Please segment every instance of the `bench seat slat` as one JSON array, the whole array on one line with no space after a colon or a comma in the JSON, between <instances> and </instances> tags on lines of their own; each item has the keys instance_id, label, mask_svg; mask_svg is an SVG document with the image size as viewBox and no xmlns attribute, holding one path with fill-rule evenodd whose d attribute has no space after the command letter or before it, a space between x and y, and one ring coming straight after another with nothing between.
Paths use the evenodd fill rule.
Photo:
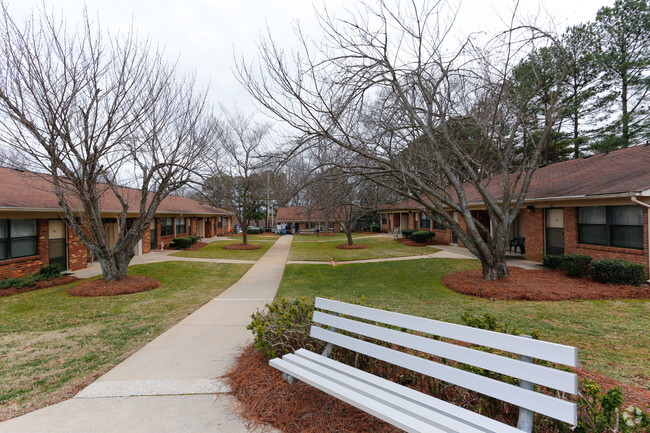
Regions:
<instances>
[{"instance_id":1,"label":"bench seat slat","mask_svg":"<svg viewBox=\"0 0 650 433\"><path fill-rule=\"evenodd\" d=\"M490 331L418 317L356 305L320 298L315 298L315 308L326 310L363 319L370 320L429 334L488 347L574 367L578 365L577 348L569 346Z\"/></svg>"},{"instance_id":2,"label":"bench seat slat","mask_svg":"<svg viewBox=\"0 0 650 433\"><path fill-rule=\"evenodd\" d=\"M321 324L390 343L482 368L573 394L578 393L577 375L571 373L510 358L448 343L421 336L414 335L345 318L328 314L318 311L313 312L313 321Z\"/></svg>"},{"instance_id":3,"label":"bench seat slat","mask_svg":"<svg viewBox=\"0 0 650 433\"><path fill-rule=\"evenodd\" d=\"M416 404L447 415L448 417L463 421L470 426L486 431L504 433L521 433L520 430L479 414L415 390L355 368L304 349L300 349L293 355L305 358L351 377L369 384L377 388L383 389L398 395Z\"/></svg>"},{"instance_id":4,"label":"bench seat slat","mask_svg":"<svg viewBox=\"0 0 650 433\"><path fill-rule=\"evenodd\" d=\"M520 387L502 382L418 357L340 334L313 325L310 332L313 337L387 362L478 392L554 418L575 425L577 421L576 404L546 395L524 389Z\"/></svg>"},{"instance_id":5,"label":"bench seat slat","mask_svg":"<svg viewBox=\"0 0 650 433\"><path fill-rule=\"evenodd\" d=\"M280 358L276 358L268 362L271 366L284 372L314 387L339 399L376 417L392 424L408 432L416 433L420 432L443 433L449 433L449 431L441 430L427 424L421 420L411 417L394 408L331 380L323 375L313 373L313 372Z\"/></svg>"}]
</instances>

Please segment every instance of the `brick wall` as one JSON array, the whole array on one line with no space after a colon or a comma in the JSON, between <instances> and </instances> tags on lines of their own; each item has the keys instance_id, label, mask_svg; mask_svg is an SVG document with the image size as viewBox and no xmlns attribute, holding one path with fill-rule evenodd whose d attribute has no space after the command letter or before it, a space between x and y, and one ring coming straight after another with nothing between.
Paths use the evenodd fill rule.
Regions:
<instances>
[{"instance_id":1,"label":"brick wall","mask_svg":"<svg viewBox=\"0 0 650 433\"><path fill-rule=\"evenodd\" d=\"M48 220L40 218L37 222L37 255L32 256L0 261L0 279L19 277L31 273L38 271L41 267L49 264L49 233Z\"/></svg>"},{"instance_id":2,"label":"brick wall","mask_svg":"<svg viewBox=\"0 0 650 433\"><path fill-rule=\"evenodd\" d=\"M205 218L205 225L206 223L205 230L205 236L206 238L210 238L215 236L214 228L215 218L213 217L211 218Z\"/></svg>"},{"instance_id":3,"label":"brick wall","mask_svg":"<svg viewBox=\"0 0 650 433\"><path fill-rule=\"evenodd\" d=\"M145 232L145 233L142 239L142 253L145 254L151 252L151 235L149 227Z\"/></svg>"},{"instance_id":4,"label":"brick wall","mask_svg":"<svg viewBox=\"0 0 650 433\"><path fill-rule=\"evenodd\" d=\"M525 255L526 259L539 262L541 261L544 254L544 240L545 236L544 231L544 217L543 219L544 210L542 209L536 208L532 210L525 209L521 210L524 215L525 237ZM565 222L566 220L566 211L565 213Z\"/></svg>"},{"instance_id":5,"label":"brick wall","mask_svg":"<svg viewBox=\"0 0 650 433\"><path fill-rule=\"evenodd\" d=\"M588 255L595 259L609 258L626 260L631 262L638 263L648 266L648 213L645 208L643 213L644 227L644 249L642 250L605 246L582 244L578 243L578 231L577 208L573 207L569 208L564 208L564 241L565 253L570 254L583 254Z\"/></svg>"},{"instance_id":6,"label":"brick wall","mask_svg":"<svg viewBox=\"0 0 650 433\"><path fill-rule=\"evenodd\" d=\"M68 236L68 243L67 247L68 253L68 270L73 271L83 269L87 267L88 257L88 251L86 247L79 239L69 227L67 228Z\"/></svg>"}]
</instances>

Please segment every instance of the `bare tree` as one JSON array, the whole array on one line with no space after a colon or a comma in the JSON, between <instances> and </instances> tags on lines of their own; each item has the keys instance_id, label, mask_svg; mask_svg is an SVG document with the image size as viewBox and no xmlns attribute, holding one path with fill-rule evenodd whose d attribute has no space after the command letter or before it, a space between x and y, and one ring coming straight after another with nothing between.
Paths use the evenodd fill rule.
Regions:
<instances>
[{"instance_id":1,"label":"bare tree","mask_svg":"<svg viewBox=\"0 0 650 433\"><path fill-rule=\"evenodd\" d=\"M245 114L238 110L230 111L222 107L222 120L214 120L218 133L211 153L207 154L212 162L211 166L211 173L207 175L203 185L202 193L207 200L214 205L223 207L232 212L239 221L242 226L244 246L248 243L247 230L250 223L253 210L267 199L265 187L266 182L262 174L268 164L266 157L266 141L269 137L270 129L269 125L257 122L251 114Z\"/></svg>"},{"instance_id":2,"label":"bare tree","mask_svg":"<svg viewBox=\"0 0 650 433\"><path fill-rule=\"evenodd\" d=\"M2 4L0 47L0 141L19 154L45 179L50 182L71 229L99 261L106 281L118 281L124 278L136 245L146 232L159 204L167 196L189 182L210 133L203 115L206 110L205 93L197 92L192 78L178 80L174 67L167 64L158 50L131 30L127 34L108 35L84 13L84 22L74 29L47 12L33 16L21 27L11 17L6 6ZM109 244L102 220L107 210L113 212L119 224L117 239L114 244ZM115 203L116 208L104 209L106 202ZM127 219L128 213L136 211L138 216Z\"/></svg>"},{"instance_id":3,"label":"bare tree","mask_svg":"<svg viewBox=\"0 0 650 433\"><path fill-rule=\"evenodd\" d=\"M343 18L334 18L325 11L320 14L320 22L327 40L317 46L299 31L302 51L289 60L270 36L259 43L260 62L257 66L239 62L238 78L265 108L299 132L301 148L326 140L361 157L358 171L419 202L431 213L439 215L481 261L485 279L497 279L509 275L505 259L509 227L519 213L540 154L558 117L557 93L568 68L557 74L552 84L539 80L534 69L530 70L530 83L524 87L515 86L510 78L513 68L539 47L554 43L554 37L531 26L518 25L513 17L508 28L488 39L472 36L456 44L451 35L456 18L446 2L399 2L389 5L383 1L361 2L356 12ZM533 136L525 120L534 96L538 94L541 86L550 86L541 132ZM470 201L480 201L487 209L490 225L472 218ZM461 216L457 221L452 212Z\"/></svg>"}]
</instances>

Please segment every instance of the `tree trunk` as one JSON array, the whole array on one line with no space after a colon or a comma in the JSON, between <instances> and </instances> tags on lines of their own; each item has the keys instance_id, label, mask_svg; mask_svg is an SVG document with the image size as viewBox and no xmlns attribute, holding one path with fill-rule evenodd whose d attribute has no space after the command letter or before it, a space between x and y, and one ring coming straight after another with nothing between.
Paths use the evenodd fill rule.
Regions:
<instances>
[{"instance_id":1,"label":"tree trunk","mask_svg":"<svg viewBox=\"0 0 650 433\"><path fill-rule=\"evenodd\" d=\"M349 245L353 245L352 233L351 226L346 226L346 233L348 244Z\"/></svg>"},{"instance_id":2,"label":"tree trunk","mask_svg":"<svg viewBox=\"0 0 650 433\"><path fill-rule=\"evenodd\" d=\"M112 253L105 257L98 257L103 274L104 281L122 281L127 275L128 266L132 258L132 256Z\"/></svg>"},{"instance_id":3,"label":"tree trunk","mask_svg":"<svg viewBox=\"0 0 650 433\"><path fill-rule=\"evenodd\" d=\"M483 278L488 281L494 281L506 277L510 275L508 267L505 261L505 257L500 259L490 260L482 260L482 270Z\"/></svg>"},{"instance_id":4,"label":"tree trunk","mask_svg":"<svg viewBox=\"0 0 650 433\"><path fill-rule=\"evenodd\" d=\"M247 233L247 228L243 228L242 226L243 243L243 245L247 245L248 244Z\"/></svg>"},{"instance_id":5,"label":"tree trunk","mask_svg":"<svg viewBox=\"0 0 650 433\"><path fill-rule=\"evenodd\" d=\"M625 142L625 146L626 148L629 144L630 137L629 132L629 125L628 102L628 89L627 80L625 76L623 77L621 97L622 107L622 137Z\"/></svg>"}]
</instances>

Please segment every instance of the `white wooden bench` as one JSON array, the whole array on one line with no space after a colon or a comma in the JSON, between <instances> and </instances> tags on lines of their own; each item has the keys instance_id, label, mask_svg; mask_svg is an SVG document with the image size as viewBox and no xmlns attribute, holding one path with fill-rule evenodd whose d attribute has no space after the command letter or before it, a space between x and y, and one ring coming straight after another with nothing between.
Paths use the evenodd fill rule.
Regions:
<instances>
[{"instance_id":1,"label":"white wooden bench","mask_svg":"<svg viewBox=\"0 0 650 433\"><path fill-rule=\"evenodd\" d=\"M577 405L557 397L534 391L534 384L558 390L557 394L578 394L577 377L574 373L533 363L533 358L573 367L577 367L577 349L573 347L423 318L320 298L316 298L313 321L330 329L312 325L311 336L328 343L323 355L303 349L270 361L270 365L282 371L291 383L294 377L408 432L511 433L531 432L535 412L575 425L577 424ZM342 347L519 406L518 429L487 417L328 358L335 346ZM498 373L519 379L519 386L491 378L342 334L339 330ZM518 354L519 359L479 350L455 342L463 342ZM367 320L446 339L441 340L359 321Z\"/></svg>"}]
</instances>

